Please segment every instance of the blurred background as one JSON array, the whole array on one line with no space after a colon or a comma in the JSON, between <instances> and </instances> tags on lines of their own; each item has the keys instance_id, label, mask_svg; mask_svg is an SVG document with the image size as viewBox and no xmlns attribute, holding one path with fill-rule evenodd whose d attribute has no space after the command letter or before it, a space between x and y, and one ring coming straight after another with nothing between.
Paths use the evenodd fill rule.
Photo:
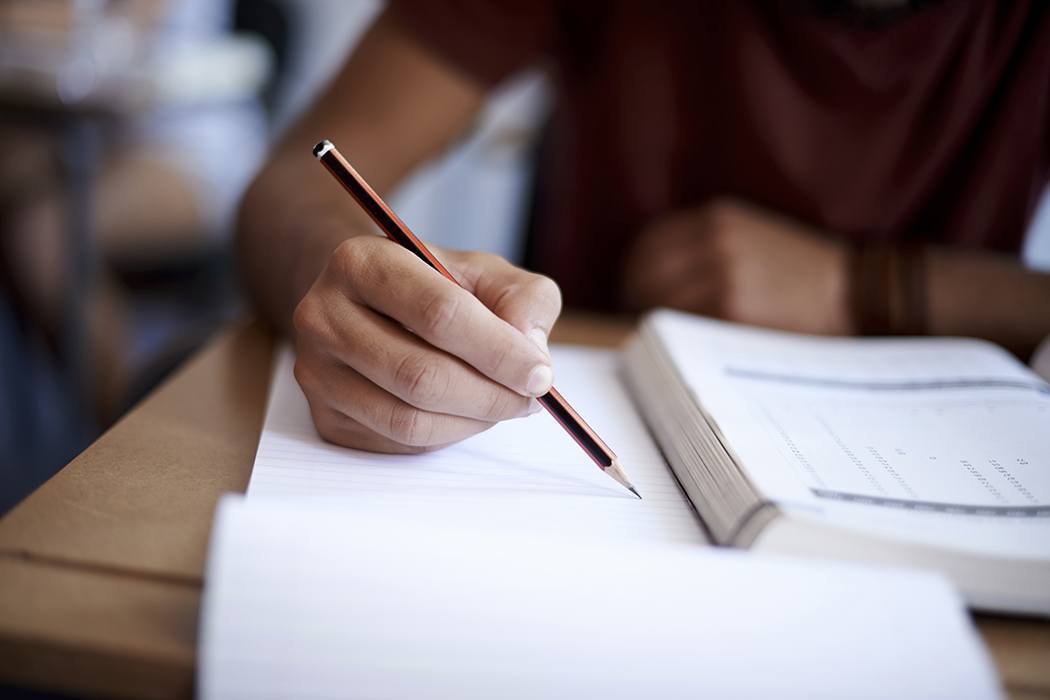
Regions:
<instances>
[{"instance_id":1,"label":"blurred background","mask_svg":"<svg viewBox=\"0 0 1050 700\"><path fill-rule=\"evenodd\" d=\"M0 514L7 510L77 454L219 328L248 314L238 296L230 248L238 199L273 141L329 78L383 5L371 0L1 0L0 5L0 313ZM550 91L541 74L528 72L502 87L491 99L471 136L404 184L393 200L394 207L422 237L448 247L488 250L518 261L530 202L532 155L549 110ZM1029 266L1050 270L1050 203L1045 195L1024 252ZM463 200L476 204L468 210L443 204Z\"/></svg>"}]
</instances>

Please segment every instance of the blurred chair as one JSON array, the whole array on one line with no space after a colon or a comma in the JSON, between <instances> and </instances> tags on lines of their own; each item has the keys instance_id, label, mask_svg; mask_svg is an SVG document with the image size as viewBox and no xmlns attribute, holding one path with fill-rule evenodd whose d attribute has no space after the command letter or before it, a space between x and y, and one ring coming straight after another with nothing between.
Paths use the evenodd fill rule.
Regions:
<instances>
[{"instance_id":1,"label":"blurred chair","mask_svg":"<svg viewBox=\"0 0 1050 700\"><path fill-rule=\"evenodd\" d=\"M0 291L0 380L13 389L0 395L0 513L61 465L235 311L228 242L237 200L265 151L266 125L256 99L270 75L271 57L266 41L230 33L231 7L209 0L123 0L6 0L0 13L0 137L22 154L0 167L0 237L4 278ZM116 361L127 376L100 414L96 340L107 335L88 303L109 289L117 290L126 333L114 339L121 352ZM46 297L58 290L60 304Z\"/></svg>"}]
</instances>

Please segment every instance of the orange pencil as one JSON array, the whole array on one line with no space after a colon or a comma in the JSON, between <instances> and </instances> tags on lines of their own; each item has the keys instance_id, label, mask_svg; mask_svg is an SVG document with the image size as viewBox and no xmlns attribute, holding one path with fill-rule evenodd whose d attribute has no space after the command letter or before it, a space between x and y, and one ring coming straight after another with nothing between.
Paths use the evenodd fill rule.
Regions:
<instances>
[{"instance_id":1,"label":"orange pencil","mask_svg":"<svg viewBox=\"0 0 1050 700\"><path fill-rule=\"evenodd\" d=\"M324 140L315 146L313 153L389 238L410 251L453 283L459 283L450 273L354 169L330 141ZM551 387L548 393L537 399L541 404L592 459L603 472L627 488L637 497L642 498L628 479L615 454L571 406L555 388Z\"/></svg>"}]
</instances>

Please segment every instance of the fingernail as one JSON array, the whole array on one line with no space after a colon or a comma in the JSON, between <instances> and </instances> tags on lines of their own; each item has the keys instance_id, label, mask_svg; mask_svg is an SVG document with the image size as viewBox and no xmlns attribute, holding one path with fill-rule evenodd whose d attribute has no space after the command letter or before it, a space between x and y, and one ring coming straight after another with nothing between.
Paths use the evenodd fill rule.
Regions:
<instances>
[{"instance_id":1,"label":"fingernail","mask_svg":"<svg viewBox=\"0 0 1050 700\"><path fill-rule=\"evenodd\" d=\"M532 329L526 333L527 337L531 340L548 356L550 355L547 334L542 329L537 327Z\"/></svg>"},{"instance_id":2,"label":"fingernail","mask_svg":"<svg viewBox=\"0 0 1050 700\"><path fill-rule=\"evenodd\" d=\"M546 365L537 365L530 373L526 385L526 391L529 395L538 396L545 394L549 389L553 380L553 376L551 368Z\"/></svg>"}]
</instances>

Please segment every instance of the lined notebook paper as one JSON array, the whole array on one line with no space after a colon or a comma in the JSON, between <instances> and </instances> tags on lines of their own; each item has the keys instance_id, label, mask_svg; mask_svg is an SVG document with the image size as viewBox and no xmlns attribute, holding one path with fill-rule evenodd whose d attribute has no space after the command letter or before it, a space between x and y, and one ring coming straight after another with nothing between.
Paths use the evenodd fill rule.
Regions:
<instances>
[{"instance_id":1,"label":"lined notebook paper","mask_svg":"<svg viewBox=\"0 0 1050 700\"><path fill-rule=\"evenodd\" d=\"M589 535L618 539L703 543L703 529L632 406L617 371L617 356L611 351L554 346L558 387L617 454L644 499L640 501L602 473L546 412L503 423L460 444L436 452L405 457L357 451L325 443L314 429L305 398L293 376L293 355L285 348L276 358L268 410L248 491L249 496L293 497L383 505L387 510L411 512L421 507L441 503L451 509L469 508L492 528L546 530L562 537Z\"/></svg>"},{"instance_id":2,"label":"lined notebook paper","mask_svg":"<svg viewBox=\"0 0 1050 700\"><path fill-rule=\"evenodd\" d=\"M995 675L956 594L937 576L823 563L800 563L678 543L586 543L571 538L494 532L442 503L399 514L359 503L360 507L229 496L220 508L212 543L204 602L198 692L203 699L338 698L714 698L737 697L820 698L997 698Z\"/></svg>"},{"instance_id":3,"label":"lined notebook paper","mask_svg":"<svg viewBox=\"0 0 1050 700\"><path fill-rule=\"evenodd\" d=\"M213 533L203 605L198 693L202 698L345 698L725 697L729 696L991 698L999 695L991 665L957 596L942 578L925 574L768 558L704 547L701 527L623 391L612 353L555 347L559 386L619 455L645 500L637 500L597 469L545 413L508 422L456 446L428 455L384 456L328 445L317 437L286 350L277 356L270 403L247 499L229 495L220 506Z\"/></svg>"}]
</instances>

